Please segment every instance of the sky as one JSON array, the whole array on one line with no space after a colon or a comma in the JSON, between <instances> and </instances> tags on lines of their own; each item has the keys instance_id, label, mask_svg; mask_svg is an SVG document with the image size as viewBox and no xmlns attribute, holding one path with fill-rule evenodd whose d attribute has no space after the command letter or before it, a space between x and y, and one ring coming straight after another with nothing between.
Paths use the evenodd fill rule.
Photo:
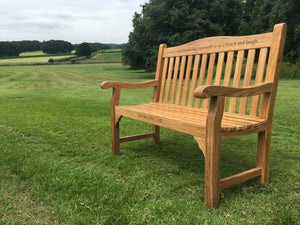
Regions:
<instances>
[{"instance_id":1,"label":"sky","mask_svg":"<svg viewBox=\"0 0 300 225\"><path fill-rule=\"evenodd\" d=\"M78 44L84 42L114 43L118 44L127 43L129 34L133 29L132 24L132 20L135 12L140 13L142 9L140 5L144 5L147 0L1 0L0 5L0 41L11 41L30 40L47 41L52 39L69 41L73 44Z\"/></svg>"}]
</instances>

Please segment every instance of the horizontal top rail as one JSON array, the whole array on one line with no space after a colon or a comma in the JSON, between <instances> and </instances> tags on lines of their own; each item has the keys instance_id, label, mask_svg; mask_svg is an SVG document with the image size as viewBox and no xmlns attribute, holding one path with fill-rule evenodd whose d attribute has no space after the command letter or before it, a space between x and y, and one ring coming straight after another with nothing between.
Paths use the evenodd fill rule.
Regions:
<instances>
[{"instance_id":1,"label":"horizontal top rail","mask_svg":"<svg viewBox=\"0 0 300 225\"><path fill-rule=\"evenodd\" d=\"M261 34L245 36L233 37L235 36L226 36L210 37L201 39L182 45L174 47L165 48L163 52L163 58L180 56L189 55L194 55L201 54L222 52L231 51L237 51L241 50L263 48L271 46L272 38L272 33L264 33L266 34Z\"/></svg>"}]
</instances>

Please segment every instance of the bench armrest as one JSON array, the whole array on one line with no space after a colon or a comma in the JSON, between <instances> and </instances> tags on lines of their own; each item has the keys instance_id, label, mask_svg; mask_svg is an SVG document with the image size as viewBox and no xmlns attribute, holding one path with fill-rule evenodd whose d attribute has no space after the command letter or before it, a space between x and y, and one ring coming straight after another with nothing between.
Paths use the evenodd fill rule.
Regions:
<instances>
[{"instance_id":1,"label":"bench armrest","mask_svg":"<svg viewBox=\"0 0 300 225\"><path fill-rule=\"evenodd\" d=\"M204 85L202 85L196 88L194 92L194 96L198 98L209 98L215 96L239 97L245 97L257 95L264 93L271 92L273 87L273 83L261 83L253 85L246 87L238 88L222 86Z\"/></svg>"},{"instance_id":2,"label":"bench armrest","mask_svg":"<svg viewBox=\"0 0 300 225\"><path fill-rule=\"evenodd\" d=\"M157 80L151 80L149 81L137 83L133 83L119 82L107 81L100 84L102 85L100 85L102 89L115 88L127 88L131 89L136 88L143 88L155 86L159 85Z\"/></svg>"}]
</instances>

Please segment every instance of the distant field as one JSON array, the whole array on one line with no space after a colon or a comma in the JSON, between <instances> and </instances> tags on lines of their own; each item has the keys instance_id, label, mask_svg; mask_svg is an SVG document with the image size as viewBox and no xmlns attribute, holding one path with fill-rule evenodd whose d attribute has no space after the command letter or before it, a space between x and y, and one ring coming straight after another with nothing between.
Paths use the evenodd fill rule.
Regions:
<instances>
[{"instance_id":1,"label":"distant field","mask_svg":"<svg viewBox=\"0 0 300 225\"><path fill-rule=\"evenodd\" d=\"M75 51L72 51L72 54L66 55L50 55L46 54L41 51L36 51L32 52L24 52L19 55L19 57L6 59L0 59L0 65L13 64L26 64L43 63L47 63L49 59L60 60L58 59L69 58L70 56L74 56ZM92 57L88 58L80 59L80 60L82 64L82 60L86 61L87 63L90 61L98 61L98 60L102 62L105 61L116 61L116 60L120 61L122 57L121 53L121 49L109 49L104 52L100 53L100 52Z\"/></svg>"},{"instance_id":2,"label":"distant field","mask_svg":"<svg viewBox=\"0 0 300 225\"><path fill-rule=\"evenodd\" d=\"M18 55L22 57L27 56L38 56L45 55L47 54L42 51L33 51L31 52L23 52Z\"/></svg>"},{"instance_id":3,"label":"distant field","mask_svg":"<svg viewBox=\"0 0 300 225\"><path fill-rule=\"evenodd\" d=\"M123 51L121 50L123 49L108 49L104 51L106 52L105 53L119 52Z\"/></svg>"},{"instance_id":4,"label":"distant field","mask_svg":"<svg viewBox=\"0 0 300 225\"><path fill-rule=\"evenodd\" d=\"M93 59L98 60L121 60L122 57L121 52L111 52L107 53L105 52L106 53L95 55L97 56L93 57Z\"/></svg>"},{"instance_id":5,"label":"distant field","mask_svg":"<svg viewBox=\"0 0 300 225\"><path fill-rule=\"evenodd\" d=\"M20 57L35 56L46 56L47 54L42 51L33 51L29 52L23 52L19 54ZM75 54L76 51L74 49L71 53L71 54Z\"/></svg>"},{"instance_id":6,"label":"distant field","mask_svg":"<svg viewBox=\"0 0 300 225\"><path fill-rule=\"evenodd\" d=\"M4 59L0 59L0 64L6 64L23 63L46 63L51 58L55 60L59 59L66 58L70 57L70 55L63 55L61 56L55 56L43 57L39 57L21 58Z\"/></svg>"}]
</instances>

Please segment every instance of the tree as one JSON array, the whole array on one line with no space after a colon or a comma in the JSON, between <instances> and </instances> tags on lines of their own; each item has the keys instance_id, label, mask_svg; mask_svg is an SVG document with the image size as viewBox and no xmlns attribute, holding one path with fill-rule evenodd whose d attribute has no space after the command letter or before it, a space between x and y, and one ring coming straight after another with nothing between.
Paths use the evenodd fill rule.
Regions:
<instances>
[{"instance_id":1,"label":"tree","mask_svg":"<svg viewBox=\"0 0 300 225\"><path fill-rule=\"evenodd\" d=\"M21 52L18 48L17 44L14 42L0 42L0 57L7 57L14 56L18 56Z\"/></svg>"},{"instance_id":2,"label":"tree","mask_svg":"<svg viewBox=\"0 0 300 225\"><path fill-rule=\"evenodd\" d=\"M300 56L300 13L299 15L300 9L300 0L277 0L272 2L272 9L270 14L269 23L270 28L275 24L282 22L286 22L288 27L285 48L285 60L289 60L290 62L295 63L299 60Z\"/></svg>"},{"instance_id":3,"label":"tree","mask_svg":"<svg viewBox=\"0 0 300 225\"><path fill-rule=\"evenodd\" d=\"M300 8L300 4L299 0L246 0L244 4L243 16L241 21L240 32L242 34L261 33L273 31L272 30L275 24L284 22L287 23L287 27L288 27L284 54L284 59L294 63L299 60L300 54L300 13L299 15Z\"/></svg>"},{"instance_id":4,"label":"tree","mask_svg":"<svg viewBox=\"0 0 300 225\"><path fill-rule=\"evenodd\" d=\"M80 44L77 49L75 54L80 57L82 56L86 56L87 57L91 56L92 52L92 48L88 43L84 42Z\"/></svg>"},{"instance_id":5,"label":"tree","mask_svg":"<svg viewBox=\"0 0 300 225\"><path fill-rule=\"evenodd\" d=\"M222 35L233 35L237 34L240 21L240 17L242 9L242 0L203 0L193 1L171 0L151 0L143 5L141 14L135 13L133 20L133 31L129 35L129 41L124 47L122 52L123 56L123 63L129 65L133 68L144 68L151 71L155 68L158 45L165 42L168 46L173 46L185 43L197 39L209 36Z\"/></svg>"},{"instance_id":6,"label":"tree","mask_svg":"<svg viewBox=\"0 0 300 225\"><path fill-rule=\"evenodd\" d=\"M42 50L41 46L41 42L34 40L35 41L24 40L22 41L16 41L15 43L17 44L18 48L20 51L21 52L26 52Z\"/></svg>"},{"instance_id":7,"label":"tree","mask_svg":"<svg viewBox=\"0 0 300 225\"><path fill-rule=\"evenodd\" d=\"M88 42L90 43L88 43L91 48L92 48L92 52L95 52L101 50L109 49L110 47L109 45L111 44L104 44L96 42L92 43ZM74 44L75 49L77 49L79 45L80 44ZM114 45L113 43L112 45ZM119 48L121 48L120 46Z\"/></svg>"},{"instance_id":8,"label":"tree","mask_svg":"<svg viewBox=\"0 0 300 225\"><path fill-rule=\"evenodd\" d=\"M219 35L244 35L271 32L275 24L285 22L288 26L284 55L284 59L294 63L300 60L300 0L195 0L184 1L180 0L149 0L149 3L145 3L142 7L142 13L134 13L133 22L133 30L129 35L129 41L124 47L122 53L122 59L124 64L130 65L133 69L142 68L149 70L154 70L156 62L158 44L165 43L169 46L179 45L200 38Z\"/></svg>"},{"instance_id":9,"label":"tree","mask_svg":"<svg viewBox=\"0 0 300 225\"><path fill-rule=\"evenodd\" d=\"M74 49L73 45L69 42L60 40L51 40L42 43L42 51L48 54L68 53L69 53Z\"/></svg>"}]
</instances>

